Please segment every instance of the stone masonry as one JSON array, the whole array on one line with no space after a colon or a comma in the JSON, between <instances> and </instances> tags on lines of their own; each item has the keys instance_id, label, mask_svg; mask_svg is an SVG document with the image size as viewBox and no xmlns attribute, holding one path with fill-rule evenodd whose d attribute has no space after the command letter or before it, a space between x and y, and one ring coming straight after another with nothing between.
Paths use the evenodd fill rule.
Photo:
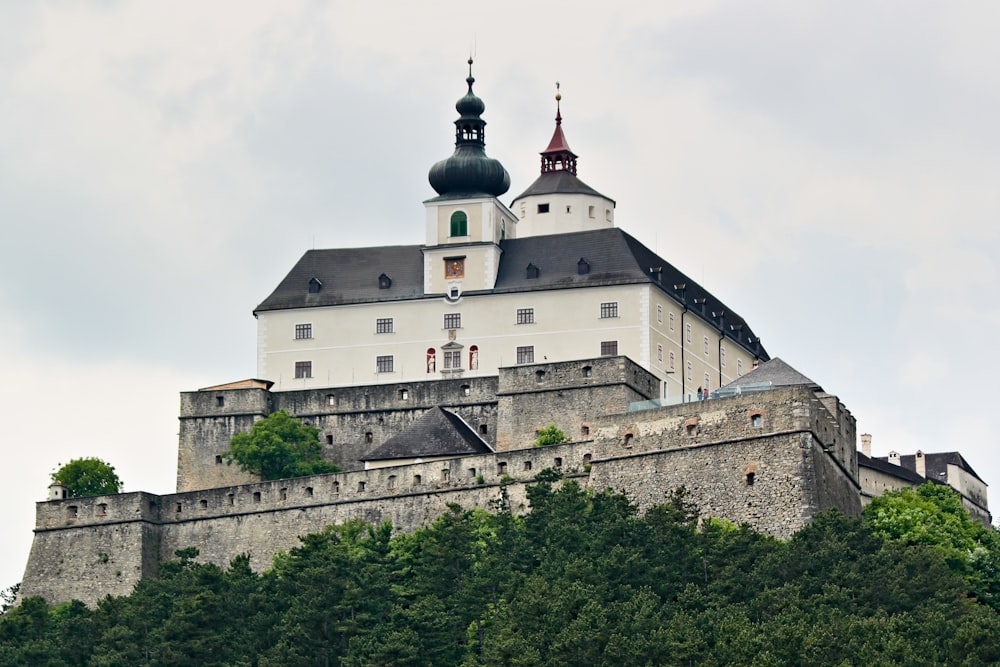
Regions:
<instances>
[{"instance_id":1,"label":"stone masonry","mask_svg":"<svg viewBox=\"0 0 1000 667\"><path fill-rule=\"evenodd\" d=\"M853 515L861 511L851 415L836 398L799 386L627 413L629 402L648 398L654 386L632 362L622 357L520 367L491 380L494 394L490 401L490 384L455 381L381 386L379 395L365 388L270 394L263 388L182 394L182 432L178 487L210 483L166 496L139 493L38 502L35 537L21 589L22 596L41 595L53 604L75 598L91 605L106 594L126 595L140 578L156 575L156 564L189 545L200 549L199 559L225 566L236 555L249 552L254 569L266 569L276 551L294 548L300 536L352 518L373 522L391 521L396 530L409 531L432 521L454 503L464 508L493 508L504 488L514 511L527 511L525 489L539 471L552 467L587 488L622 491L643 510L665 501L671 491L683 485L705 516L722 517L785 538L807 523L815 513L833 506ZM282 407L333 435L343 461L371 447L412 421L428 404L447 396L469 424L496 434L497 453L374 469L265 482L249 481L215 485L234 469L214 463L219 442L201 447L193 433L221 439L232 428L247 427L263 414ZM557 423L575 442L543 448L530 448L536 427ZM348 443L360 427L373 433L373 443Z\"/></svg>"}]
</instances>

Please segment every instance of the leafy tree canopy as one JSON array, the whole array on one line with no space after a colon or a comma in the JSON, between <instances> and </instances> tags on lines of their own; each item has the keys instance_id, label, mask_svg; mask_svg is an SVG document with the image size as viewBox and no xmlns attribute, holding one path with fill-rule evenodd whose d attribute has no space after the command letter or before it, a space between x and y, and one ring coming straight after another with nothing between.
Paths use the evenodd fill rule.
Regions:
<instances>
[{"instance_id":1,"label":"leafy tree canopy","mask_svg":"<svg viewBox=\"0 0 1000 667\"><path fill-rule=\"evenodd\" d=\"M249 432L237 434L231 439L230 449L223 455L228 464L236 462L242 470L258 475L265 480L271 480L325 473L338 472L339 467L322 459L322 450L318 437L318 429L303 424L282 410L256 422Z\"/></svg>"},{"instance_id":2,"label":"leafy tree canopy","mask_svg":"<svg viewBox=\"0 0 1000 667\"><path fill-rule=\"evenodd\" d=\"M69 496L74 497L93 496L120 493L123 487L123 483L117 475L113 466L96 457L87 457L72 460L51 474L52 481L61 483L67 487Z\"/></svg>"},{"instance_id":3,"label":"leafy tree canopy","mask_svg":"<svg viewBox=\"0 0 1000 667\"><path fill-rule=\"evenodd\" d=\"M866 521L875 533L893 541L908 545L923 545L943 558L952 570L966 579L977 596L995 608L1000 608L1000 533L972 519L962 503L960 495L950 487L928 482L915 489L907 488L889 492L874 500L865 508L864 515Z\"/></svg>"},{"instance_id":4,"label":"leafy tree canopy","mask_svg":"<svg viewBox=\"0 0 1000 667\"><path fill-rule=\"evenodd\" d=\"M533 446L538 447L561 444L569 441L564 432L554 424L552 424L537 431L537 437Z\"/></svg>"}]
</instances>

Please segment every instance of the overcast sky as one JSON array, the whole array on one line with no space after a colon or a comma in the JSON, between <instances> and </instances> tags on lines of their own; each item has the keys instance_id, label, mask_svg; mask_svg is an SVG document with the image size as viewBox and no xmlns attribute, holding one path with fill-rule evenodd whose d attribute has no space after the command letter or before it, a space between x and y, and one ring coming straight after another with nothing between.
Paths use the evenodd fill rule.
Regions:
<instances>
[{"instance_id":1,"label":"overcast sky","mask_svg":"<svg viewBox=\"0 0 1000 667\"><path fill-rule=\"evenodd\" d=\"M99 456L115 464L129 491L173 492L179 392L256 375L255 322L251 313L306 249L422 242L428 167L453 152L454 102L464 93L467 56L475 52L476 91L486 102L487 153L503 162L513 179L505 204L531 183L552 130L554 82L562 82L564 127L584 181L617 201L616 223L701 283L747 319L767 349L840 397L874 439L875 453L960 450L987 484L1000 508L1000 472L994 391L998 375L1000 204L1000 4L995 2L691 1L635 4L599 2L132 2L0 2L0 349L3 474L0 498L0 589L21 580L30 545L35 501L45 498L50 472L73 457Z\"/></svg>"}]
</instances>

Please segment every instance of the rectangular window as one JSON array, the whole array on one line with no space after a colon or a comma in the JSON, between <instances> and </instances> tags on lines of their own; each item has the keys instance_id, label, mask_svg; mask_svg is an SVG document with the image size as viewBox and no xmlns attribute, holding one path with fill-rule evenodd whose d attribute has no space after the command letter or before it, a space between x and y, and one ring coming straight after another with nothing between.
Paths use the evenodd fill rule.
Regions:
<instances>
[{"instance_id":1,"label":"rectangular window","mask_svg":"<svg viewBox=\"0 0 1000 667\"><path fill-rule=\"evenodd\" d=\"M540 214L548 213L549 211L549 204L545 203L547 204L538 204L537 207L537 212Z\"/></svg>"},{"instance_id":2,"label":"rectangular window","mask_svg":"<svg viewBox=\"0 0 1000 667\"><path fill-rule=\"evenodd\" d=\"M742 376L743 372L742 363L742 359L737 359L737 372L738 376Z\"/></svg>"},{"instance_id":3,"label":"rectangular window","mask_svg":"<svg viewBox=\"0 0 1000 667\"><path fill-rule=\"evenodd\" d=\"M685 325L686 333L686 339L687 343L691 343L691 338L692 328L690 323L689 323Z\"/></svg>"},{"instance_id":4,"label":"rectangular window","mask_svg":"<svg viewBox=\"0 0 1000 667\"><path fill-rule=\"evenodd\" d=\"M601 341L601 356L617 356L618 352L618 341Z\"/></svg>"},{"instance_id":5,"label":"rectangular window","mask_svg":"<svg viewBox=\"0 0 1000 667\"><path fill-rule=\"evenodd\" d=\"M461 313L451 313L449 314L445 314L443 320L443 329L454 329L461 328Z\"/></svg>"},{"instance_id":6,"label":"rectangular window","mask_svg":"<svg viewBox=\"0 0 1000 667\"><path fill-rule=\"evenodd\" d=\"M534 353L533 346L519 346L516 351L516 363L521 364L528 364L534 362Z\"/></svg>"},{"instance_id":7,"label":"rectangular window","mask_svg":"<svg viewBox=\"0 0 1000 667\"><path fill-rule=\"evenodd\" d=\"M517 324L530 324L534 323L534 312L533 308L526 308L522 309L517 309L516 314Z\"/></svg>"},{"instance_id":8,"label":"rectangular window","mask_svg":"<svg viewBox=\"0 0 1000 667\"><path fill-rule=\"evenodd\" d=\"M379 334L389 333L393 333L393 318L376 318L376 333Z\"/></svg>"},{"instance_id":9,"label":"rectangular window","mask_svg":"<svg viewBox=\"0 0 1000 667\"><path fill-rule=\"evenodd\" d=\"M312 365L311 361L299 361L295 363L295 378L299 379L312 377Z\"/></svg>"},{"instance_id":10,"label":"rectangular window","mask_svg":"<svg viewBox=\"0 0 1000 667\"><path fill-rule=\"evenodd\" d=\"M720 366L724 368L726 365L726 348L722 345L720 348Z\"/></svg>"},{"instance_id":11,"label":"rectangular window","mask_svg":"<svg viewBox=\"0 0 1000 667\"><path fill-rule=\"evenodd\" d=\"M692 364L689 360L686 364L686 373L688 381L693 379L693 369Z\"/></svg>"},{"instance_id":12,"label":"rectangular window","mask_svg":"<svg viewBox=\"0 0 1000 667\"><path fill-rule=\"evenodd\" d=\"M312 335L311 324L295 324L295 339L311 339Z\"/></svg>"},{"instance_id":13,"label":"rectangular window","mask_svg":"<svg viewBox=\"0 0 1000 667\"><path fill-rule=\"evenodd\" d=\"M658 362L662 363L663 361L663 348L662 344L658 344L657 347L657 358Z\"/></svg>"},{"instance_id":14,"label":"rectangular window","mask_svg":"<svg viewBox=\"0 0 1000 667\"><path fill-rule=\"evenodd\" d=\"M657 322L662 324L663 320L663 312L662 305L658 303L656 308L657 308L656 312Z\"/></svg>"},{"instance_id":15,"label":"rectangular window","mask_svg":"<svg viewBox=\"0 0 1000 667\"><path fill-rule=\"evenodd\" d=\"M392 355L376 356L376 373L394 373L394 359Z\"/></svg>"},{"instance_id":16,"label":"rectangular window","mask_svg":"<svg viewBox=\"0 0 1000 667\"><path fill-rule=\"evenodd\" d=\"M446 350L443 352L444 364L444 369L462 369L462 354L461 350Z\"/></svg>"},{"instance_id":17,"label":"rectangular window","mask_svg":"<svg viewBox=\"0 0 1000 667\"><path fill-rule=\"evenodd\" d=\"M705 355L709 355L709 339L706 335L704 338L704 353Z\"/></svg>"},{"instance_id":18,"label":"rectangular window","mask_svg":"<svg viewBox=\"0 0 1000 667\"><path fill-rule=\"evenodd\" d=\"M600 318L618 318L618 302L605 302L600 304Z\"/></svg>"},{"instance_id":19,"label":"rectangular window","mask_svg":"<svg viewBox=\"0 0 1000 667\"><path fill-rule=\"evenodd\" d=\"M674 313L672 312L671 311L668 315L669 329L670 331L674 331L675 327L674 325L675 317Z\"/></svg>"},{"instance_id":20,"label":"rectangular window","mask_svg":"<svg viewBox=\"0 0 1000 667\"><path fill-rule=\"evenodd\" d=\"M705 373L704 378L704 387L706 391L710 388L710 377L709 373Z\"/></svg>"},{"instance_id":21,"label":"rectangular window","mask_svg":"<svg viewBox=\"0 0 1000 667\"><path fill-rule=\"evenodd\" d=\"M669 362L668 366L671 371L675 370L675 355L673 351L671 351L668 358Z\"/></svg>"}]
</instances>

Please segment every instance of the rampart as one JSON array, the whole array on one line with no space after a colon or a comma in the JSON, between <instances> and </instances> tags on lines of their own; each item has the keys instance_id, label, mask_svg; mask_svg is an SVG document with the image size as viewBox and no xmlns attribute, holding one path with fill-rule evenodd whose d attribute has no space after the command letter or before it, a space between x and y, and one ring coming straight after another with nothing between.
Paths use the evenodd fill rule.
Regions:
<instances>
[{"instance_id":1,"label":"rampart","mask_svg":"<svg viewBox=\"0 0 1000 667\"><path fill-rule=\"evenodd\" d=\"M511 449L485 455L267 482L247 483L160 496L142 493L38 502L35 539L22 585L21 595L41 595L53 603L78 598L91 605L106 594L127 594L140 578L156 574L156 562L171 558L177 549L195 545L200 551L199 559L225 565L240 553L249 553L254 569L268 568L275 552L296 547L300 536L355 517L371 522L391 521L397 530L409 531L433 521L451 502L466 508L495 506L504 483L513 511L527 511L525 489L539 471L554 467L587 488L621 490L644 509L664 502L672 490L683 485L705 515L722 517L785 538L802 526L817 512L833 506L853 515L861 511L856 465L841 458L835 443L852 435L843 433L845 418L831 413L826 402L804 386L648 410L590 417L588 438L552 447ZM535 417L528 414L522 422L530 425ZM524 380L537 384L538 378L525 375Z\"/></svg>"}]
</instances>

